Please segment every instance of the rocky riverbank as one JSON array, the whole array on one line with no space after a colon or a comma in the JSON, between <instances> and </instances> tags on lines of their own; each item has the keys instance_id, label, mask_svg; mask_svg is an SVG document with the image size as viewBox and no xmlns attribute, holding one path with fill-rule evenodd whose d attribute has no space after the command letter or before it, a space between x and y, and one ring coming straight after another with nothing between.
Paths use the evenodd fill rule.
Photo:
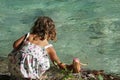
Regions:
<instances>
[{"instance_id":1,"label":"rocky riverbank","mask_svg":"<svg viewBox=\"0 0 120 80\"><path fill-rule=\"evenodd\" d=\"M65 71L58 69L53 66L44 74L44 75L42 80L120 80L120 74L115 74L109 73L109 74L104 72L104 70L91 70L85 69L81 71L83 72L75 74L74 74L68 71ZM8 62L6 58L0 58L0 80L10 80L10 73L8 71L7 62Z\"/></svg>"}]
</instances>

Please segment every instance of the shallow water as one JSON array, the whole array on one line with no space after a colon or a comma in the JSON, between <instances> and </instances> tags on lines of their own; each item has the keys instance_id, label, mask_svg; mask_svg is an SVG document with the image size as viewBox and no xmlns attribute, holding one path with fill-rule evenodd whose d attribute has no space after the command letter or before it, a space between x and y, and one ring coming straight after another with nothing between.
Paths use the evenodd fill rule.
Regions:
<instances>
[{"instance_id":1,"label":"shallow water","mask_svg":"<svg viewBox=\"0 0 120 80\"><path fill-rule=\"evenodd\" d=\"M120 73L120 14L120 0L28 0L15 0L13 1L9 0L0 0L0 53L1 57L7 56L7 55L12 49L12 43L18 38L28 32L32 25L35 20L36 17L39 16L43 15L51 17L55 22L57 30L57 33L58 39L56 43L53 43L58 55L62 61L68 63L72 62L72 58L75 57L79 57L82 62L84 63L88 63L88 66L85 68L98 69L103 69L107 72Z\"/></svg>"}]
</instances>

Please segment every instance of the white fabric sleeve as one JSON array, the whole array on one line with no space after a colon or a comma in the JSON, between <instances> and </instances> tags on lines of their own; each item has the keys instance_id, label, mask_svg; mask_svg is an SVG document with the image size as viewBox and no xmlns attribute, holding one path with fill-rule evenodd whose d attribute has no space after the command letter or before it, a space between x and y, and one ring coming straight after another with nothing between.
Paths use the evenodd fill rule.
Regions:
<instances>
[{"instance_id":1,"label":"white fabric sleeve","mask_svg":"<svg viewBox=\"0 0 120 80\"><path fill-rule=\"evenodd\" d=\"M52 44L48 44L48 45L44 47L46 49L53 46Z\"/></svg>"}]
</instances>

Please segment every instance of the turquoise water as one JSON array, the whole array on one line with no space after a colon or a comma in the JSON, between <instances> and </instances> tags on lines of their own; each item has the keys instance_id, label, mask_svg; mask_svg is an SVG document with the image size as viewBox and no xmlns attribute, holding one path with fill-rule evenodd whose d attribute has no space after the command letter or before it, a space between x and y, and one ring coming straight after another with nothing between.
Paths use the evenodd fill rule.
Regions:
<instances>
[{"instance_id":1,"label":"turquoise water","mask_svg":"<svg viewBox=\"0 0 120 80\"><path fill-rule=\"evenodd\" d=\"M43 15L51 17L55 22L57 30L57 34L58 38L57 42L53 44L56 50L58 55L63 62L70 63L72 62L73 57L79 57L82 62L84 63L88 63L88 66L85 68L98 69L103 69L107 72L120 73L120 0L13 0L15 1L7 0L0 0L0 56L2 57L7 56L8 53L12 50L12 46L13 42L21 36L28 32L37 16L41 16Z\"/></svg>"}]
</instances>

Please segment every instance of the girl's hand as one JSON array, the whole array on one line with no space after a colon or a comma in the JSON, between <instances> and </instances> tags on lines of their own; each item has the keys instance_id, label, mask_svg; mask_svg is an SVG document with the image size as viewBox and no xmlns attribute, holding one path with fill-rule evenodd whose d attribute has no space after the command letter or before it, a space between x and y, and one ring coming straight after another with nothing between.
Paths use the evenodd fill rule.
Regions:
<instances>
[{"instance_id":1,"label":"girl's hand","mask_svg":"<svg viewBox=\"0 0 120 80\"><path fill-rule=\"evenodd\" d=\"M62 69L66 69L66 64L62 63L61 63L57 65L60 67L58 68Z\"/></svg>"}]
</instances>

